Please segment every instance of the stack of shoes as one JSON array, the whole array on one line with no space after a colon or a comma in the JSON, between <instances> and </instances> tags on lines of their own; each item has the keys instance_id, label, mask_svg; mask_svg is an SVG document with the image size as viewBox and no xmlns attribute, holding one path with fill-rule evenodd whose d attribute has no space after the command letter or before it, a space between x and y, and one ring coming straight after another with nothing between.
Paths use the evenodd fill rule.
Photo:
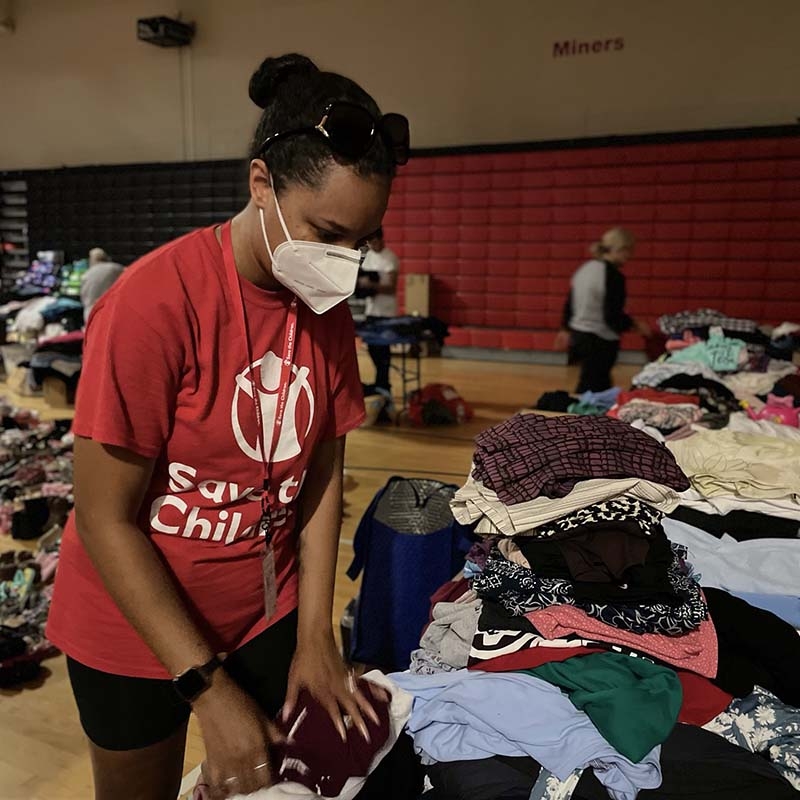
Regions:
<instances>
[{"instance_id":1,"label":"stack of shoes","mask_svg":"<svg viewBox=\"0 0 800 800\"><path fill-rule=\"evenodd\" d=\"M19 409L0 399L0 534L10 534L14 539L25 540L36 539L55 526L63 525L73 504L72 489L73 473L72 438L68 431L70 425L69 421L41 423L35 414Z\"/></svg>"},{"instance_id":2,"label":"stack of shoes","mask_svg":"<svg viewBox=\"0 0 800 800\"><path fill-rule=\"evenodd\" d=\"M72 453L73 437L68 433L70 422L42 423L34 412L18 408L0 398L0 532L17 540L38 540L36 548L31 550L10 550L0 554L0 687L8 687L34 680L41 674L41 661L59 652L46 639L44 631L49 610L54 576L57 568L62 527L73 504Z\"/></svg>"},{"instance_id":3,"label":"stack of shoes","mask_svg":"<svg viewBox=\"0 0 800 800\"><path fill-rule=\"evenodd\" d=\"M43 538L37 551L6 551L0 555L0 688L7 688L34 680L41 674L41 661L58 654L58 650L46 639L44 632L52 594L52 585L58 561L61 528L54 528Z\"/></svg>"},{"instance_id":4,"label":"stack of shoes","mask_svg":"<svg viewBox=\"0 0 800 800\"><path fill-rule=\"evenodd\" d=\"M518 416L478 436L471 477L451 502L456 520L474 525L482 540L468 555L463 579L447 583L434 598L430 621L408 671L391 677L416 698L408 728L434 787L433 798L497 798L496 788L513 782L520 797L555 798L672 798L690 786L696 798L734 798L737 785L769 798L789 798L800 784L800 730L792 707L800 681L780 665L800 659L800 640L786 623L717 589L701 590L683 547L666 538L663 521L690 483L667 448L643 432L610 417L544 417L535 414ZM764 628L780 657L761 659L756 653L765 647L755 630ZM748 725L760 731L759 742L745 742Z\"/></svg>"}]
</instances>

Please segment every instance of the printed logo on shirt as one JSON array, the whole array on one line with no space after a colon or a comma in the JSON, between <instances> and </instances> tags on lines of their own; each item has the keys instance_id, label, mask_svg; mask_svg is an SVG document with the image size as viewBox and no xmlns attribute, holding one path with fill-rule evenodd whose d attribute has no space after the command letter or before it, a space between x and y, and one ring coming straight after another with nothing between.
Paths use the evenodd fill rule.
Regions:
<instances>
[{"instance_id":1,"label":"printed logo on shirt","mask_svg":"<svg viewBox=\"0 0 800 800\"><path fill-rule=\"evenodd\" d=\"M155 498L150 507L150 527L154 532L192 539L208 540L229 545L235 541L264 535L257 523L260 515L262 488L253 486L247 486L217 478L202 478L192 465L172 461L168 467L170 493ZM301 490L306 475L305 471L299 479L289 475L279 486L276 506L270 511L272 531L276 531L293 524L294 510L291 506Z\"/></svg>"},{"instance_id":2,"label":"printed logo on shirt","mask_svg":"<svg viewBox=\"0 0 800 800\"><path fill-rule=\"evenodd\" d=\"M175 461L168 464L169 493L153 499L150 510L150 528L157 533L227 544L264 535L258 524L263 487L242 485L192 464ZM262 441L269 448L272 443L280 386L282 359L272 352L268 352L236 376L231 411L232 432L238 447L247 458L262 464ZM293 365L280 437L272 460L273 464L290 461L300 455L314 420L315 398L309 379L310 368ZM294 527L294 502L302 488L306 473L286 475L283 469L279 484L274 487L276 493L274 507L270 508L271 531ZM258 435L253 396L255 384L264 430Z\"/></svg>"},{"instance_id":3,"label":"printed logo on shirt","mask_svg":"<svg viewBox=\"0 0 800 800\"><path fill-rule=\"evenodd\" d=\"M273 352L268 352L236 376L236 384L231 410L231 420L234 437L239 447L246 456L259 463L263 462L262 443L271 446L279 396L282 359ZM285 412L279 441L272 459L272 463L280 463L296 457L301 452L303 443L312 426L315 409L315 399L309 380L310 371L308 367L293 365ZM250 422L255 418L253 393L254 383L260 405L263 428L260 437L256 436L255 426ZM254 432L249 436L245 433L244 424Z\"/></svg>"}]
</instances>

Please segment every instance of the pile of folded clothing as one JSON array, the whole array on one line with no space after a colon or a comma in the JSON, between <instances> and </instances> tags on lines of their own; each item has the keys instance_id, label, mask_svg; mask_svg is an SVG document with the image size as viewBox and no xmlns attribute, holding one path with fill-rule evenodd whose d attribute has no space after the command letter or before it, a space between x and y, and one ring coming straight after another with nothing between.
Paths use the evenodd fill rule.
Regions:
<instances>
[{"instance_id":1,"label":"pile of folded clothing","mask_svg":"<svg viewBox=\"0 0 800 800\"><path fill-rule=\"evenodd\" d=\"M72 298L54 295L38 297L28 301L25 305L7 316L8 321L13 317L11 330L19 336L28 339L60 335L83 328L83 307L79 301Z\"/></svg>"},{"instance_id":2,"label":"pile of folded clothing","mask_svg":"<svg viewBox=\"0 0 800 800\"><path fill-rule=\"evenodd\" d=\"M764 420L755 421L740 413L731 416L728 427L720 430L711 430L694 425L680 437L668 440L666 444L691 482L691 488L680 493L680 507L671 513L674 517L719 537L727 535L736 540L771 538L797 539L800 528L800 429ZM800 549L800 541L793 544Z\"/></svg>"},{"instance_id":3,"label":"pile of folded clothing","mask_svg":"<svg viewBox=\"0 0 800 800\"><path fill-rule=\"evenodd\" d=\"M639 423L657 430L663 434L667 434L708 417L717 412L701 406L700 395L644 388L619 393L616 404L607 412L609 416L630 424Z\"/></svg>"},{"instance_id":4,"label":"pile of folded clothing","mask_svg":"<svg viewBox=\"0 0 800 800\"><path fill-rule=\"evenodd\" d=\"M633 377L630 392L616 387L603 392L576 395L563 391L547 391L536 401L535 410L582 415L607 415L632 424L659 438L698 424L713 428L725 428L731 415L744 409L752 419L773 421L800 428L800 371L791 359L800 349L800 325L784 323L773 330L771 336L753 320L732 318L712 309L700 309L660 317L659 325L666 340L666 353L646 366Z\"/></svg>"},{"instance_id":5,"label":"pile of folded clothing","mask_svg":"<svg viewBox=\"0 0 800 800\"><path fill-rule=\"evenodd\" d=\"M795 330L790 322L777 327L777 333L768 333L754 320L729 317L713 309L699 309L664 315L657 320L661 332L667 337L665 346L668 353L684 356L687 351L691 351L696 355L684 359L688 361L703 360L718 372L733 371L747 364L750 360L765 356L781 358L788 352L790 359Z\"/></svg>"},{"instance_id":6,"label":"pile of folded clothing","mask_svg":"<svg viewBox=\"0 0 800 800\"><path fill-rule=\"evenodd\" d=\"M728 415L745 407L751 409L751 415L772 418L768 411L764 416L760 413L770 401L770 396L783 397L792 396L788 402L789 406L800 405L800 386L797 366L790 362L771 359L761 360L758 365L723 374L715 371L706 363L699 361L683 361L677 362L671 359L649 363L631 379L635 390L648 388L664 392L696 397L703 408L710 414L718 414L720 426L726 424Z\"/></svg>"},{"instance_id":7,"label":"pile of folded clothing","mask_svg":"<svg viewBox=\"0 0 800 800\"><path fill-rule=\"evenodd\" d=\"M478 436L474 471L456 495L452 506L454 515L461 524L477 523L476 532L482 535L502 534L508 536L523 533L593 504L628 495L661 510L671 511L678 503L678 492L689 488L689 482L677 466L673 456L665 447L635 428L608 417L565 417L547 418L537 414L520 414Z\"/></svg>"},{"instance_id":8,"label":"pile of folded clothing","mask_svg":"<svg viewBox=\"0 0 800 800\"><path fill-rule=\"evenodd\" d=\"M696 397L707 412L718 415L717 426L723 426L731 412L747 407L753 417L779 420L797 426L797 417L782 410L780 405L800 406L800 378L797 367L791 360L800 340L797 334L800 327L787 322L773 330L773 338L758 327L756 321L730 318L710 308L662 316L658 321L662 332L671 338L667 341L667 356L649 364L633 378L634 388L647 388Z\"/></svg>"},{"instance_id":9,"label":"pile of folded clothing","mask_svg":"<svg viewBox=\"0 0 800 800\"><path fill-rule=\"evenodd\" d=\"M457 521L472 524L484 540L469 553L464 578L447 583L434 598L430 622L412 659L411 671L391 677L415 697L408 729L428 771L433 798L590 798L681 797L689 787L696 798L792 797L800 784L799 672L793 667L800 656L800 639L790 624L712 585L702 590L687 560L687 546L667 538L664 515L674 510L690 483L667 447L639 429L608 417L544 417L532 413L515 417L478 436L472 474L451 503Z\"/></svg>"},{"instance_id":10,"label":"pile of folded clothing","mask_svg":"<svg viewBox=\"0 0 800 800\"><path fill-rule=\"evenodd\" d=\"M40 340L30 358L21 362L19 366L28 368L27 379L28 386L33 391L39 391L42 387L45 379L51 377L62 381L66 386L71 397L76 392L82 368L84 332L80 329L62 335Z\"/></svg>"},{"instance_id":11,"label":"pile of folded clothing","mask_svg":"<svg viewBox=\"0 0 800 800\"><path fill-rule=\"evenodd\" d=\"M561 412L582 415L603 415L618 402L618 397L621 391L620 387L613 387L607 390L599 392L587 391L579 395L572 395L562 390L546 392L538 399L535 408L541 411Z\"/></svg>"}]
</instances>

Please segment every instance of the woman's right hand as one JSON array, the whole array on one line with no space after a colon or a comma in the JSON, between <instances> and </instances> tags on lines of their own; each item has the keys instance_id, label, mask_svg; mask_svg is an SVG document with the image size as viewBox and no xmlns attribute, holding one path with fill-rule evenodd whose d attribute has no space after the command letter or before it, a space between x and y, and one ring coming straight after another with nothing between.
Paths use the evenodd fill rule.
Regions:
<instances>
[{"instance_id":1,"label":"woman's right hand","mask_svg":"<svg viewBox=\"0 0 800 800\"><path fill-rule=\"evenodd\" d=\"M282 740L282 736L254 701L221 669L214 674L212 686L195 701L193 708L199 720L206 749L206 758L203 768L203 783L207 785L207 797L211 800L220 800L236 794L248 794L272 785L269 757L269 745Z\"/></svg>"}]
</instances>

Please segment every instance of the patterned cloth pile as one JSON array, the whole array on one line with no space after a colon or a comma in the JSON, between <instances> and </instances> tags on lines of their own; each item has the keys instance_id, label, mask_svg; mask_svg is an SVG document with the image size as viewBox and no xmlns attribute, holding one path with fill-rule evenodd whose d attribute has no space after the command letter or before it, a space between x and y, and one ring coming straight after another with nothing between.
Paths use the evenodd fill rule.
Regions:
<instances>
[{"instance_id":1,"label":"patterned cloth pile","mask_svg":"<svg viewBox=\"0 0 800 800\"><path fill-rule=\"evenodd\" d=\"M690 483L669 448L652 436L614 417L546 417L520 414L478 436L471 475L450 504L457 522L473 525L479 539L467 555L463 575L442 587L432 598L431 617L408 671L396 679L415 699L408 729L433 785L433 797L528 797L537 800L587 800L604 796L633 800L641 793L677 798L690 783L698 788L697 797L791 797L800 783L800 712L792 706L800 696L800 674L785 667L800 660L800 638L787 622L717 588L702 589L685 544L668 539L666 515L674 510Z\"/></svg>"}]
</instances>

